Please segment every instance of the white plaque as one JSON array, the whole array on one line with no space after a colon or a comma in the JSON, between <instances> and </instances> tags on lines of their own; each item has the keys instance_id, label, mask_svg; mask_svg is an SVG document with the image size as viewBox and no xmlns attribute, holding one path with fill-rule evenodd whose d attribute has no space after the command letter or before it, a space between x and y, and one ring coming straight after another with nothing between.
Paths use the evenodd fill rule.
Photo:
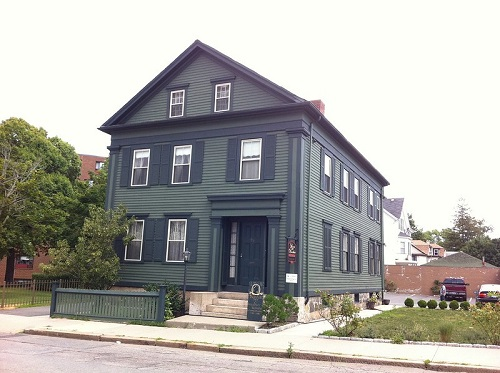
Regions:
<instances>
[{"instance_id":1,"label":"white plaque","mask_svg":"<svg viewBox=\"0 0 500 373\"><path fill-rule=\"evenodd\" d=\"M287 273L286 274L286 283L297 283L298 277L298 275L297 274Z\"/></svg>"}]
</instances>

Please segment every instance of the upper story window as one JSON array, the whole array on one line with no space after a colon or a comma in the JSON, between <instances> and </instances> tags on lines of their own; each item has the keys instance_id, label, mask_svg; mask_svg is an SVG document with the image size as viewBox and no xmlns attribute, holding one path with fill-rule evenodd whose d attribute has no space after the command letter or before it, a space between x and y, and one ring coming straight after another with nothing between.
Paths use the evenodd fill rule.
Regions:
<instances>
[{"instance_id":1,"label":"upper story window","mask_svg":"<svg viewBox=\"0 0 500 373\"><path fill-rule=\"evenodd\" d=\"M328 194L332 194L332 175L333 171L332 164L332 160L330 156L326 154L324 154L324 170L323 187L323 191Z\"/></svg>"},{"instance_id":2,"label":"upper story window","mask_svg":"<svg viewBox=\"0 0 500 373\"><path fill-rule=\"evenodd\" d=\"M104 166L104 162L102 161L96 161L95 168L97 170L103 169L101 168Z\"/></svg>"},{"instance_id":3,"label":"upper story window","mask_svg":"<svg viewBox=\"0 0 500 373\"><path fill-rule=\"evenodd\" d=\"M230 99L231 83L225 83L221 84L215 84L215 96L214 111L217 112L228 111L230 108Z\"/></svg>"},{"instance_id":4,"label":"upper story window","mask_svg":"<svg viewBox=\"0 0 500 373\"><path fill-rule=\"evenodd\" d=\"M241 141L241 148L240 171L240 180L260 180L261 161L262 143L262 139L261 138L257 139L250 139Z\"/></svg>"},{"instance_id":5,"label":"upper story window","mask_svg":"<svg viewBox=\"0 0 500 373\"><path fill-rule=\"evenodd\" d=\"M172 118L176 117L180 117L184 115L184 104L185 90L175 90L177 91L172 91L170 94L170 106L169 117Z\"/></svg>"},{"instance_id":6,"label":"upper story window","mask_svg":"<svg viewBox=\"0 0 500 373\"><path fill-rule=\"evenodd\" d=\"M342 178L341 201L344 203L352 207L356 210L360 211L360 179L351 171L343 167L342 172Z\"/></svg>"},{"instance_id":7,"label":"upper story window","mask_svg":"<svg viewBox=\"0 0 500 373\"><path fill-rule=\"evenodd\" d=\"M368 193L368 215L369 217L377 222L381 222L381 203L380 194L369 188Z\"/></svg>"},{"instance_id":8,"label":"upper story window","mask_svg":"<svg viewBox=\"0 0 500 373\"><path fill-rule=\"evenodd\" d=\"M150 153L150 149L140 149L138 150L134 150L133 167L132 171L131 186L143 186L147 185L148 179L149 161Z\"/></svg>"},{"instance_id":9,"label":"upper story window","mask_svg":"<svg viewBox=\"0 0 500 373\"><path fill-rule=\"evenodd\" d=\"M343 181L342 185L341 198L342 202L348 204L349 198L349 172L347 169L343 168L343 172L342 176Z\"/></svg>"},{"instance_id":10,"label":"upper story window","mask_svg":"<svg viewBox=\"0 0 500 373\"><path fill-rule=\"evenodd\" d=\"M406 246L404 241L401 241L400 244L400 253L402 254L406 254Z\"/></svg>"},{"instance_id":11,"label":"upper story window","mask_svg":"<svg viewBox=\"0 0 500 373\"><path fill-rule=\"evenodd\" d=\"M131 226L129 230L129 234L133 237L131 241L125 246L125 254L124 259L134 261L141 261L142 257L143 236L144 226L144 220L136 220Z\"/></svg>"},{"instance_id":12,"label":"upper story window","mask_svg":"<svg viewBox=\"0 0 500 373\"><path fill-rule=\"evenodd\" d=\"M172 175L172 184L190 183L191 156L192 152L192 145L186 145L184 146L175 146L174 149L173 170Z\"/></svg>"},{"instance_id":13,"label":"upper story window","mask_svg":"<svg viewBox=\"0 0 500 373\"><path fill-rule=\"evenodd\" d=\"M439 256L439 249L438 248L434 248L433 251L433 255L435 256Z\"/></svg>"},{"instance_id":14,"label":"upper story window","mask_svg":"<svg viewBox=\"0 0 500 373\"><path fill-rule=\"evenodd\" d=\"M178 262L183 261L183 255L185 250L186 242L186 235L187 219L169 219L168 224L167 248L166 261L173 261Z\"/></svg>"}]
</instances>

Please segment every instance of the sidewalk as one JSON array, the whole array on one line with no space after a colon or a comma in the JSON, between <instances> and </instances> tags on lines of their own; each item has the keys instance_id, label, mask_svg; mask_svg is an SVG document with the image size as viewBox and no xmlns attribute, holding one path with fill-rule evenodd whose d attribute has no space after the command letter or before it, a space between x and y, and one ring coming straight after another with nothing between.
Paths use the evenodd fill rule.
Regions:
<instances>
[{"instance_id":1,"label":"sidewalk","mask_svg":"<svg viewBox=\"0 0 500 373\"><path fill-rule=\"evenodd\" d=\"M301 324L273 333L244 333L221 331L230 327L255 329L264 323L256 322L187 315L171 321L172 326L167 328L98 321L86 321L51 317L34 313L22 315L0 310L0 334L21 333L105 341L195 349L237 354L288 358L288 352L292 351L292 358L392 365L407 367L425 368L424 362L428 361L428 369L452 372L500 372L500 346L477 347L460 345L427 343L423 344L394 344L386 342L359 340L349 340L323 337L317 336L322 332L331 328L327 321L319 321L307 324ZM379 306L375 311L363 310L360 316L367 317L394 306Z\"/></svg>"}]
</instances>

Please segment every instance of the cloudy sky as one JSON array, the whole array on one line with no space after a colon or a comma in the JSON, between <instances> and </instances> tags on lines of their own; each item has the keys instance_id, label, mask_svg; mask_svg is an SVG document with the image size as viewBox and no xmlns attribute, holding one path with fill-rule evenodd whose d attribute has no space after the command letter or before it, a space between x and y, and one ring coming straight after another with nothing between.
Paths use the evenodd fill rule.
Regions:
<instances>
[{"instance_id":1,"label":"cloudy sky","mask_svg":"<svg viewBox=\"0 0 500 373\"><path fill-rule=\"evenodd\" d=\"M500 117L500 1L425 0L411 1L256 0L252 1L170 1L87 0L83 1L0 1L0 120L20 117L73 145L78 153L106 155L110 137L97 129L197 38L306 100L321 99L326 105L326 116L392 184L384 190L387 197L404 197L407 211L412 213L417 225L424 230L450 228L459 198L464 198L473 216L496 228L489 236L500 237L500 201L498 197Z\"/></svg>"}]
</instances>

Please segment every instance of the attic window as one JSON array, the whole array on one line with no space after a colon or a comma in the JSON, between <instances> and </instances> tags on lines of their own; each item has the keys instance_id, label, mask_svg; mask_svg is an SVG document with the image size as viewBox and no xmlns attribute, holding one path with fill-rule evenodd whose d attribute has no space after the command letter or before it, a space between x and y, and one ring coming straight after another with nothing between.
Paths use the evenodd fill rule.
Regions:
<instances>
[{"instance_id":1,"label":"attic window","mask_svg":"<svg viewBox=\"0 0 500 373\"><path fill-rule=\"evenodd\" d=\"M170 95L170 112L169 116L170 118L179 117L183 116L184 112L184 102L185 90L175 90L177 91L172 91Z\"/></svg>"},{"instance_id":2,"label":"attic window","mask_svg":"<svg viewBox=\"0 0 500 373\"><path fill-rule=\"evenodd\" d=\"M228 111L230 107L230 97L231 83L225 83L221 84L215 84L215 96L214 111L219 112Z\"/></svg>"}]
</instances>

